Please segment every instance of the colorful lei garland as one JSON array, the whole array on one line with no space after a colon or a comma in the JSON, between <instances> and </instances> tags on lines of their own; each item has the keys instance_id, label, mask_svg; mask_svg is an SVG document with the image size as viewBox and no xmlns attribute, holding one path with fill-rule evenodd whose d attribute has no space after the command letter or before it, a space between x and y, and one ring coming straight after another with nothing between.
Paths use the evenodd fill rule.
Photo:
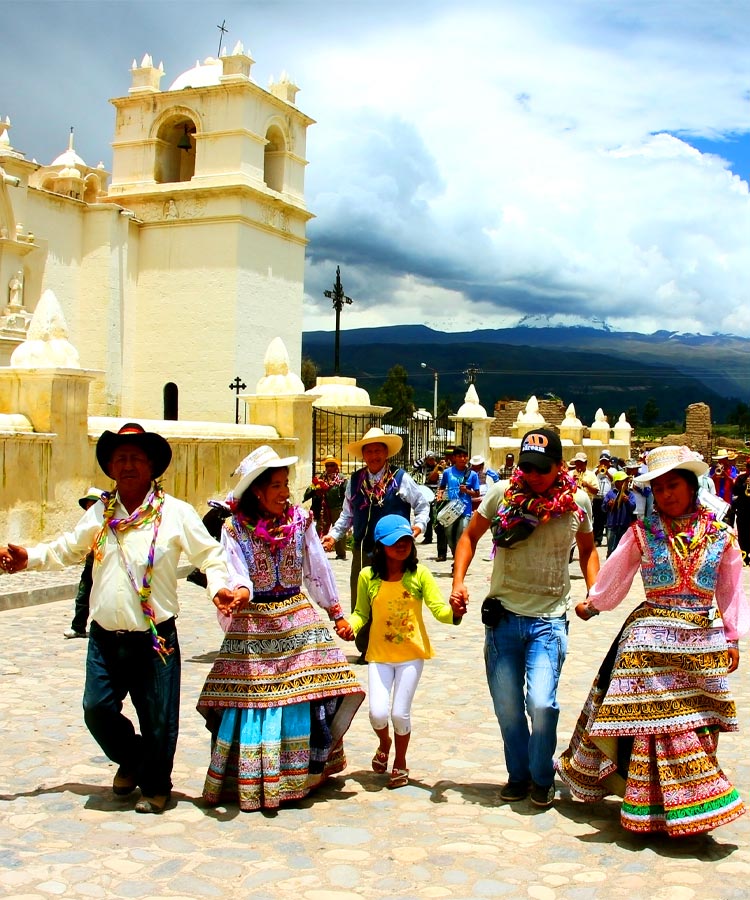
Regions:
<instances>
[{"instance_id":1,"label":"colorful lei garland","mask_svg":"<svg viewBox=\"0 0 750 900\"><path fill-rule=\"evenodd\" d=\"M551 518L557 518L568 512L575 512L582 518L583 512L575 501L575 493L577 486L573 478L560 471L552 485L542 495L531 492L521 471L517 468L511 476L509 485L492 521L492 530L496 538L504 534L522 521L531 522L535 525L545 523Z\"/></svg>"},{"instance_id":2,"label":"colorful lei garland","mask_svg":"<svg viewBox=\"0 0 750 900\"><path fill-rule=\"evenodd\" d=\"M127 517L116 519L114 515L117 498L116 491L103 495L104 509L102 527L95 537L93 546L95 561L101 563L103 558L108 529L114 534L122 561L131 583L139 598L142 611L151 635L153 648L165 664L167 656L173 653L173 649L167 647L165 639L158 634L153 607L150 603L157 536L161 522L165 495L161 484L155 481L152 489L138 508ZM137 585L118 538L118 532L124 532L130 528L149 525L153 523L153 534L141 586Z\"/></svg>"}]
</instances>

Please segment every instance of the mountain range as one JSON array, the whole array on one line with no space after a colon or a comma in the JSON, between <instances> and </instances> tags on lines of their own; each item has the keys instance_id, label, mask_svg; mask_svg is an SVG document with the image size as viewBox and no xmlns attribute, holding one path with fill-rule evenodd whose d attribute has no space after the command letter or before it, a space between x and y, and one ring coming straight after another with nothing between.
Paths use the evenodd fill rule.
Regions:
<instances>
[{"instance_id":1,"label":"mountain range","mask_svg":"<svg viewBox=\"0 0 750 900\"><path fill-rule=\"evenodd\" d=\"M574 406L584 424L590 424L598 407L603 409L611 422L634 407L640 420L647 401L652 400L658 410L658 421L681 422L688 404L703 401L711 407L713 421L722 423L739 402L750 399L750 339L729 335L700 335L661 330L649 335L591 327L518 327L464 332L439 332L423 324L346 330L340 333L340 374L351 376L373 396L395 364L405 367L418 405L433 409L433 369L438 371L439 397L449 399L454 413L463 401L467 387L466 369L476 368L475 382L481 403L491 413L497 400L553 395ZM321 375L333 374L334 332L318 331L303 333L302 353L315 362Z\"/></svg>"}]
</instances>

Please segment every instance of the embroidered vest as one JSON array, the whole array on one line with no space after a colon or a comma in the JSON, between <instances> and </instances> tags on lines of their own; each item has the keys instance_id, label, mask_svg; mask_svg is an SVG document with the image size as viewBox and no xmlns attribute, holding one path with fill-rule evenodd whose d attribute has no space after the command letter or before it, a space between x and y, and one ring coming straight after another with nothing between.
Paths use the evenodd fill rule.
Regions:
<instances>
[{"instance_id":1,"label":"embroidered vest","mask_svg":"<svg viewBox=\"0 0 750 900\"><path fill-rule=\"evenodd\" d=\"M729 529L723 529L709 539L703 541L699 547L688 553L686 558L679 556L666 541L655 536L639 522L633 524L639 544L643 552L642 576L646 594L650 602L660 606L700 607L706 609L711 607L722 555L730 539ZM661 526L661 521L654 515L653 519Z\"/></svg>"},{"instance_id":2,"label":"embroidered vest","mask_svg":"<svg viewBox=\"0 0 750 900\"><path fill-rule=\"evenodd\" d=\"M369 551L374 545L373 535L376 523L386 515L397 514L410 520L411 506L398 495L402 480L405 473L403 469L395 470L381 503L374 502L365 494L367 467L354 472L352 476L352 485L353 535L356 543L363 543L364 549Z\"/></svg>"}]
</instances>

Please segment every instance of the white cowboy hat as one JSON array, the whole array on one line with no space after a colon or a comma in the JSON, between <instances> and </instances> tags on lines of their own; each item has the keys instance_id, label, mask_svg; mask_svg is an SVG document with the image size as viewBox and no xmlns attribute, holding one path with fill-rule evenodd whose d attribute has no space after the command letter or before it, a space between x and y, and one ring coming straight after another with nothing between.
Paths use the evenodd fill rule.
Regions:
<instances>
[{"instance_id":1,"label":"white cowboy hat","mask_svg":"<svg viewBox=\"0 0 750 900\"><path fill-rule=\"evenodd\" d=\"M235 501L239 500L242 495L257 477L270 468L277 468L288 467L298 462L298 457L280 458L276 452L270 446L261 445L242 460L233 474L241 476L239 481L232 491L232 495Z\"/></svg>"},{"instance_id":2,"label":"white cowboy hat","mask_svg":"<svg viewBox=\"0 0 750 900\"><path fill-rule=\"evenodd\" d=\"M100 501L102 500L102 495L106 492L101 489L91 486L87 491L78 501L80 507L85 510L90 503Z\"/></svg>"},{"instance_id":3,"label":"white cowboy hat","mask_svg":"<svg viewBox=\"0 0 750 900\"><path fill-rule=\"evenodd\" d=\"M392 456L399 452L404 442L400 436L391 434L386 434L380 427L371 427L360 440L348 444L347 448L347 452L350 456L354 456L362 458L362 449L369 444L380 443L385 445L387 449L388 457Z\"/></svg>"},{"instance_id":4,"label":"white cowboy hat","mask_svg":"<svg viewBox=\"0 0 750 900\"><path fill-rule=\"evenodd\" d=\"M481 455L475 455L470 458L469 462L470 466L479 466L485 464L485 458Z\"/></svg>"},{"instance_id":5,"label":"white cowboy hat","mask_svg":"<svg viewBox=\"0 0 750 900\"><path fill-rule=\"evenodd\" d=\"M719 450L717 455L712 456L712 460L725 460L729 459L729 452L725 449Z\"/></svg>"},{"instance_id":6,"label":"white cowboy hat","mask_svg":"<svg viewBox=\"0 0 750 900\"><path fill-rule=\"evenodd\" d=\"M634 478L635 483L642 484L649 482L670 471L677 469L687 470L699 476L705 474L710 467L699 458L697 453L684 446L668 445L653 449L648 453L646 461L648 468L647 472Z\"/></svg>"}]
</instances>

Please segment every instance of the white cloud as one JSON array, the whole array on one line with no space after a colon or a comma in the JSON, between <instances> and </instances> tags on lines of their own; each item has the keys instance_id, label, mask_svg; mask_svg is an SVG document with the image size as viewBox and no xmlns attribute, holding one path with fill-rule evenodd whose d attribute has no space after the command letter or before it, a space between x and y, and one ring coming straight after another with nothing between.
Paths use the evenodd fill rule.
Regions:
<instances>
[{"instance_id":1,"label":"white cloud","mask_svg":"<svg viewBox=\"0 0 750 900\"><path fill-rule=\"evenodd\" d=\"M227 16L230 44L241 38L254 54L258 83L285 67L300 84L299 106L316 119L308 140L307 202L312 213L306 287L306 328L333 327L333 313L322 295L341 264L345 289L357 301L341 316L345 327L418 321L448 330L505 326L525 315L603 319L618 328L750 332L750 315L741 314L750 277L748 171L739 179L719 155L701 154L673 134L716 139L731 132L749 132L750 22L742 3L706 4L697 0L630 0L616 5L587 0L477 3L332 2L328 0L183 4L177 17L174 3L40 4L31 1L6 4L15 11L0 64L0 80L15 87L3 100L15 125L14 144L44 160L46 156L25 137L60 132L46 157L61 151L65 123L77 124L77 148L85 158L105 152L113 118L104 100L127 92L130 60L146 51L165 61L167 83L215 47L215 21ZM34 12L38 58L30 69L20 37Z\"/></svg>"}]
</instances>

